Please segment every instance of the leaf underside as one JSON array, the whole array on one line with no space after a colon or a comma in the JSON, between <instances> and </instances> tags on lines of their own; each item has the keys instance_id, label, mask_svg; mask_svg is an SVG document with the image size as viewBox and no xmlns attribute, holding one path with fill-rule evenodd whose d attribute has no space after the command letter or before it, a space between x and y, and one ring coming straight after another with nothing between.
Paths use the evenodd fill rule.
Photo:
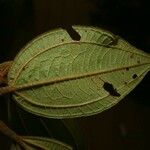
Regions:
<instances>
[{"instance_id":1,"label":"leaf underside","mask_svg":"<svg viewBox=\"0 0 150 150\"><path fill-rule=\"evenodd\" d=\"M41 150L71 150L73 149L69 146L61 142L54 140L55 139L51 139L40 137L36 137L24 136L23 139L26 144L26 147L31 150L38 150L36 149ZM22 149L18 144L14 144L11 146L11 150L22 150Z\"/></svg>"},{"instance_id":2,"label":"leaf underside","mask_svg":"<svg viewBox=\"0 0 150 150\"><path fill-rule=\"evenodd\" d=\"M24 109L37 115L44 116L50 118L68 118L86 116L99 113L115 105L133 89L143 78L150 69L150 56L132 46L121 38L103 30L91 27L77 26L72 27L78 32L81 37L80 41L73 40L65 30L59 29L43 34L32 41L22 49L15 59L8 76L8 82L10 87L15 87L19 89L14 92L13 97Z\"/></svg>"}]
</instances>

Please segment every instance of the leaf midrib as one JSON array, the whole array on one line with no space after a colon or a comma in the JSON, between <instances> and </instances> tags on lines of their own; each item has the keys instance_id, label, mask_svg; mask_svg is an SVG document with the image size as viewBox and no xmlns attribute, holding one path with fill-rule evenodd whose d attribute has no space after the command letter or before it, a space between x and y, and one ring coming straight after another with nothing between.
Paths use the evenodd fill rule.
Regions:
<instances>
[{"instance_id":1,"label":"leaf midrib","mask_svg":"<svg viewBox=\"0 0 150 150\"><path fill-rule=\"evenodd\" d=\"M21 93L16 91L16 93L15 91L16 95L20 96L21 98L26 99L24 100L32 104L33 105L37 105L38 107L42 107L46 108L44 107L51 108L63 108L67 109L68 108L72 108L79 107L87 105L98 102L98 101L108 97L111 96L109 93L106 95L102 97L100 98L102 99L96 98L94 101L93 99L90 101L78 104L61 105L43 105L43 104L31 101L30 98L29 98L25 96L23 96L25 95ZM150 69L148 69L145 71L135 79L130 81L127 85L125 84L119 88L116 89L119 90L124 87L127 86L128 86L134 82L139 79L144 75L142 74L144 74ZM113 96L111 97L117 100L119 98L117 97L113 97ZM122 98L124 95L121 95Z\"/></svg>"},{"instance_id":2,"label":"leaf midrib","mask_svg":"<svg viewBox=\"0 0 150 150\"><path fill-rule=\"evenodd\" d=\"M44 49L45 50L41 51L32 57L27 61L23 64L25 65L22 65L20 69L18 71L16 76L12 82L11 81L11 85L15 85L15 84L21 73L21 71L26 67L24 66L28 66L26 65L33 60L33 59L47 51L60 46L70 44L79 44L79 45L84 43L85 44L91 44L104 47L105 47L106 49L106 45L97 43L84 41L85 42L81 41L79 42L77 41L71 41L73 42L69 42L58 44L52 47ZM140 53L132 52L128 50L126 50L112 46L110 46L108 47L107 45L107 48L112 48L116 50L124 51L134 54L149 58L150 58L150 56L145 55Z\"/></svg>"}]
</instances>

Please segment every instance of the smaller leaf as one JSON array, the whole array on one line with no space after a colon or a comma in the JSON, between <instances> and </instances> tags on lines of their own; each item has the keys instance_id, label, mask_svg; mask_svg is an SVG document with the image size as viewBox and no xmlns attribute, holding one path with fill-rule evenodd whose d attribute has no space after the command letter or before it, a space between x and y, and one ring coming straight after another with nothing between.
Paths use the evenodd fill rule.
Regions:
<instances>
[{"instance_id":1,"label":"smaller leaf","mask_svg":"<svg viewBox=\"0 0 150 150\"><path fill-rule=\"evenodd\" d=\"M61 142L57 141L56 140L47 138L39 137L24 136L23 139L23 140L27 145L27 150L29 149L30 150L71 150L73 149L69 146ZM22 150L22 148L17 144L12 144L11 148L9 149L12 150Z\"/></svg>"}]
</instances>

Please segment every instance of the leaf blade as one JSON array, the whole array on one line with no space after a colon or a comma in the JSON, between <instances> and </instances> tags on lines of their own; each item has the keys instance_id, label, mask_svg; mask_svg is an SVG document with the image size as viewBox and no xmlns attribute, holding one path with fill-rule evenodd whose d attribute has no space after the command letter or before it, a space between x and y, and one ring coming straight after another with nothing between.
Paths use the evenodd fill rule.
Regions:
<instances>
[{"instance_id":1,"label":"leaf blade","mask_svg":"<svg viewBox=\"0 0 150 150\"><path fill-rule=\"evenodd\" d=\"M15 92L16 96L14 96L18 103L27 110L38 115L55 118L61 118L85 116L95 114L111 107L116 104L136 86L150 69L150 59L149 55L133 47L120 38L117 39L117 43L113 44L117 37L105 31L87 27L75 27L76 31L81 35L81 41L73 41L64 30L58 29L60 30L53 31L38 38L26 46L22 52L16 57L15 62L9 74L9 85L19 89ZM119 97L112 95L103 87L106 82L112 85L114 91L119 91ZM135 74L139 77L135 79L132 78L133 74ZM65 39L65 42L60 43L60 39ZM50 44L44 45L49 42Z\"/></svg>"}]
</instances>

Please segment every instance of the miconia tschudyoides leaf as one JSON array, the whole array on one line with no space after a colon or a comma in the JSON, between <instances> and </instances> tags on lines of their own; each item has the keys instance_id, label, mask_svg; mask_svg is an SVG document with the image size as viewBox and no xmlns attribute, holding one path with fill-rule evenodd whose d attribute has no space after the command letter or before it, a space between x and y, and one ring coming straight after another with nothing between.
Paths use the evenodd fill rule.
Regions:
<instances>
[{"instance_id":1,"label":"miconia tschudyoides leaf","mask_svg":"<svg viewBox=\"0 0 150 150\"><path fill-rule=\"evenodd\" d=\"M13 87L14 89L13 97L24 109L37 115L53 118L67 118L85 116L96 114L101 112L111 107L116 104L132 90L143 78L150 69L150 56L142 51L139 50L132 46L121 38L101 29L91 27L77 26L73 26L74 30L80 35L81 39L78 41L73 40L67 32L66 30L62 29L53 30L38 37L25 46L16 57L8 75L8 81L9 87Z\"/></svg>"}]
</instances>

